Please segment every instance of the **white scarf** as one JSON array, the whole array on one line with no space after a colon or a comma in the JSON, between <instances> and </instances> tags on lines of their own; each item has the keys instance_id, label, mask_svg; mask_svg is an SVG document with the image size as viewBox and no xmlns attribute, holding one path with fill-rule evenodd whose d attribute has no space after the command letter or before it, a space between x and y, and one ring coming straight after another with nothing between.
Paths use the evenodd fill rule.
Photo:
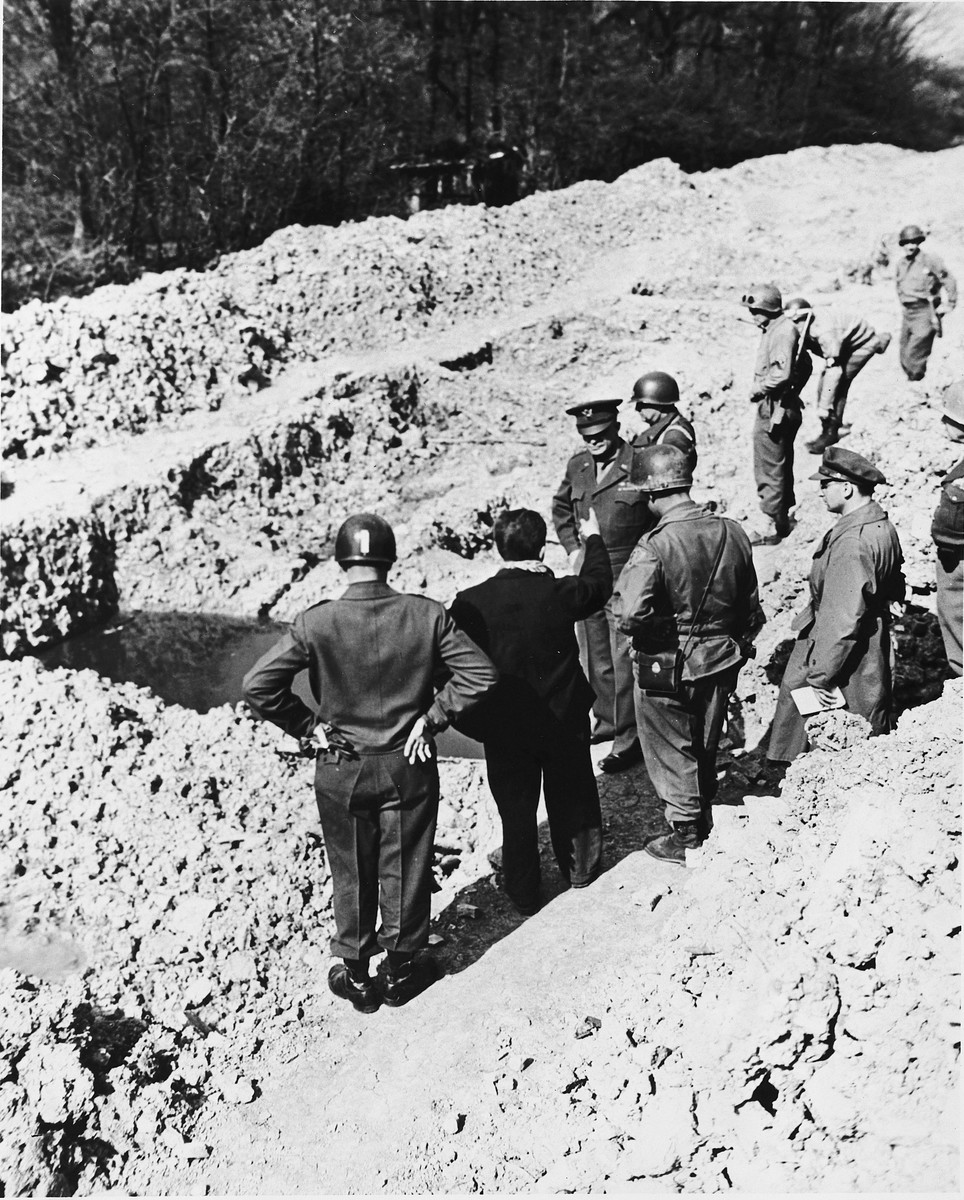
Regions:
<instances>
[{"instance_id":1,"label":"white scarf","mask_svg":"<svg viewBox=\"0 0 964 1200\"><path fill-rule=\"evenodd\" d=\"M550 572L550 568L543 562L538 560L519 560L507 561L505 565L505 569L519 569L534 573Z\"/></svg>"}]
</instances>

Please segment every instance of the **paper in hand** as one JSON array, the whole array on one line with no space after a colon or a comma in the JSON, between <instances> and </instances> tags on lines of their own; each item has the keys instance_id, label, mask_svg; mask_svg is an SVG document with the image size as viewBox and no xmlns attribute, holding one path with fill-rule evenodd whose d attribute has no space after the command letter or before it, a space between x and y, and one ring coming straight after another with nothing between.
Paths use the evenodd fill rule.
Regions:
<instances>
[{"instance_id":1,"label":"paper in hand","mask_svg":"<svg viewBox=\"0 0 964 1200\"><path fill-rule=\"evenodd\" d=\"M833 700L830 704L825 704L817 694L812 686L803 686L792 690L790 694L801 716L806 717L811 716L819 712L845 707L846 702L842 691L838 688L831 689Z\"/></svg>"}]
</instances>

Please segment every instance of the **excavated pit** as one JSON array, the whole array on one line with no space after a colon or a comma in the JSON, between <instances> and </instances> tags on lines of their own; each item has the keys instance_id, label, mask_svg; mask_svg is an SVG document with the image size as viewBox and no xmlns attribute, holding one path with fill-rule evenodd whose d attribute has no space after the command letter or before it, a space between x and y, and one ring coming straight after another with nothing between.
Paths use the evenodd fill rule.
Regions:
<instances>
[{"instance_id":1,"label":"excavated pit","mask_svg":"<svg viewBox=\"0 0 964 1200\"><path fill-rule=\"evenodd\" d=\"M397 585L445 600L493 571L492 520L507 503L547 510L574 436L562 409L589 386L625 395L639 373L657 366L677 374L701 440L696 495L739 519L755 511L744 402L757 335L739 321L738 296L750 280L775 277L789 289L858 308L880 329L896 327L891 275L861 262L912 211L951 263L964 264L964 230L954 188L964 150L924 156L880 146L801 151L687 179L669 163L649 164L612 185L586 184L502 210L454 210L330 231L289 229L204 277L182 273L14 314L5 337L10 437L4 474L3 732L0 933L0 1174L6 1194L132 1192L947 1190L955 1187L959 685L948 682L934 623L930 515L952 450L940 442L934 402L943 384L964 374L964 353L948 332L922 388L908 389L889 353L854 385L850 444L882 463L890 484L881 493L903 539L912 602L898 625L898 733L869 743L835 732L791 769L779 798L760 761L792 614L802 601L811 545L828 523L801 463L793 538L756 558L769 622L732 705L715 834L690 871L671 873L637 852L663 819L643 768L601 782L610 870L588 893L566 893L546 857L547 908L523 925L501 898L489 858L500 838L479 762L444 759L433 928L447 979L399 1014L381 1013L363 1027L323 986L331 887L311 798L311 766L231 703L244 663L294 613L341 588L330 541L346 511L374 507L397 526Z\"/></svg>"}]
</instances>

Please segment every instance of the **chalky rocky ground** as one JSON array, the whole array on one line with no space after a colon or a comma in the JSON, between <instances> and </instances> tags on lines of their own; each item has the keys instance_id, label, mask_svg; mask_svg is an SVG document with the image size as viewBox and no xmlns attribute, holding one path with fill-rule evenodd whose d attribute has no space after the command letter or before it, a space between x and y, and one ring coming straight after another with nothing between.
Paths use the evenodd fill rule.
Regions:
<instances>
[{"instance_id":1,"label":"chalky rocky ground","mask_svg":"<svg viewBox=\"0 0 964 1200\"><path fill-rule=\"evenodd\" d=\"M958 317L952 317L925 384L908 386L892 351L869 365L853 391L849 445L880 462L890 484L881 494L905 544L912 605L899 630L900 728L870 743L842 723L778 785L759 765L791 617L803 594L811 545L829 523L801 451L797 529L787 542L756 557L769 621L733 706L715 834L685 873L652 862L639 848L663 823L643 767L601 783L610 869L588 892L564 892L546 856L547 907L525 922L503 902L488 855L500 840L478 762L444 761L434 926L446 978L406 1008L363 1017L331 998L324 985L331 890L305 764L240 709L197 715L88 674L44 673L31 658L0 663L3 691L0 1174L6 1194L433 1191L580 1192L950 1190L957 1186L959 684L946 680L934 627L930 520L939 476L955 457L939 433L939 391L964 372ZM175 274L16 314L5 336L9 378L4 645L14 656L94 621L117 589L123 607L287 617L339 587L329 539L347 510L373 506L396 522L402 551L397 582L443 599L492 571L491 516L506 500L545 511L574 438L562 408L589 388L621 396L644 369L667 368L679 377L701 438L697 496L740 518L754 513L746 398L757 336L736 303L748 283L773 278L789 293L859 309L879 329L898 329L891 271L880 243L911 218L933 229L933 244L964 273L960 149L935 155L862 147L806 150L688 178L666 161L499 211L452 210L331 230L288 230L204 275ZM811 403L800 442L817 428Z\"/></svg>"}]
</instances>

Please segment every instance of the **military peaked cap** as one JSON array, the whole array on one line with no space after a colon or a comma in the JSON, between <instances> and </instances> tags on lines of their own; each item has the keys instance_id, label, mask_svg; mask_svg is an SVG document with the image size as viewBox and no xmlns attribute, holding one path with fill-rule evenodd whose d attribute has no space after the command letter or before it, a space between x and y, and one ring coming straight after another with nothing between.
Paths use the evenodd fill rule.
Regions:
<instances>
[{"instance_id":1,"label":"military peaked cap","mask_svg":"<svg viewBox=\"0 0 964 1200\"><path fill-rule=\"evenodd\" d=\"M883 474L867 459L852 451L833 444L824 450L821 465L816 474L809 477L814 480L825 479L854 482L873 487L887 482Z\"/></svg>"},{"instance_id":2,"label":"military peaked cap","mask_svg":"<svg viewBox=\"0 0 964 1200\"><path fill-rule=\"evenodd\" d=\"M617 410L621 402L621 399L601 399L581 402L566 409L567 413L575 416L577 429L581 433L601 431L617 421Z\"/></svg>"}]
</instances>

